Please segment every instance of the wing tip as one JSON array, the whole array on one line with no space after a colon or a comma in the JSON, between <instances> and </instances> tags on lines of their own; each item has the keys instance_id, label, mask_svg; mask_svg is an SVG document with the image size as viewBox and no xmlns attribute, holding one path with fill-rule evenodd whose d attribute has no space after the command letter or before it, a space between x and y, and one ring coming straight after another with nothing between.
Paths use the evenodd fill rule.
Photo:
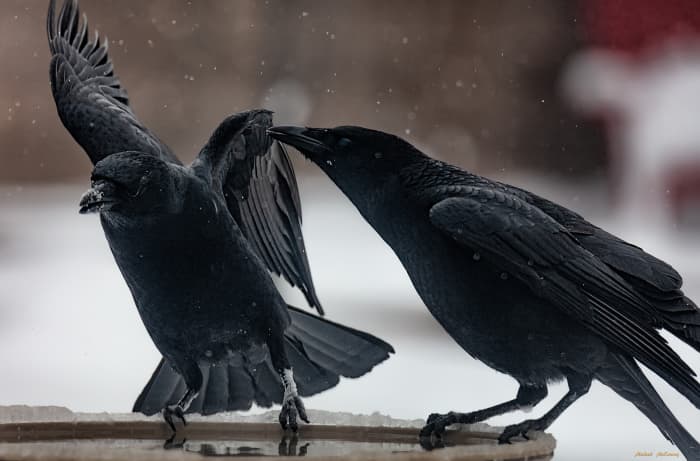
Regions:
<instances>
[{"instance_id":1,"label":"wing tip","mask_svg":"<svg viewBox=\"0 0 700 461\"><path fill-rule=\"evenodd\" d=\"M53 51L52 41L55 36L55 0L50 0L49 3L47 15L47 25L46 23L47 34L51 51Z\"/></svg>"}]
</instances>

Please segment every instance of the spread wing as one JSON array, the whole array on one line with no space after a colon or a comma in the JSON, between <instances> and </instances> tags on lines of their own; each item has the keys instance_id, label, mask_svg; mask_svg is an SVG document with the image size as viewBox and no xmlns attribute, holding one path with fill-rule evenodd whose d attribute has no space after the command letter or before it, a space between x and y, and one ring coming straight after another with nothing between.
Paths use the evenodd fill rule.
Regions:
<instances>
[{"instance_id":1,"label":"spread wing","mask_svg":"<svg viewBox=\"0 0 700 461\"><path fill-rule=\"evenodd\" d=\"M296 179L292 166L285 150L279 142L272 142L266 131L273 124L270 111L256 110L233 115L224 120L216 130L193 164L193 168L198 175L211 175L212 183L222 191L229 209L253 248L271 271L284 277L288 282L302 291L310 305L323 315L323 310L314 289L301 229L301 208Z\"/></svg>"},{"instance_id":2,"label":"spread wing","mask_svg":"<svg viewBox=\"0 0 700 461\"><path fill-rule=\"evenodd\" d=\"M515 196L499 190L464 186L456 196L443 199L430 208L430 220L433 225L454 240L482 256L485 261L525 283L533 293L575 318L609 343L632 355L649 367L680 387L698 388L693 372L667 344L654 328L654 309L618 274L581 245L573 234L540 209Z\"/></svg>"},{"instance_id":3,"label":"spread wing","mask_svg":"<svg viewBox=\"0 0 700 461\"><path fill-rule=\"evenodd\" d=\"M101 42L97 31L91 40L86 15L81 19L77 0L65 0L57 19L55 17L55 0L51 0L47 17L47 33L51 53L50 74L51 88L59 115L65 127L86 152L93 164L110 154L123 151L139 151L157 156L166 160L179 163L168 147L139 122L131 110L126 92L113 72L113 66L108 54L108 42L106 38Z\"/></svg>"}]
</instances>

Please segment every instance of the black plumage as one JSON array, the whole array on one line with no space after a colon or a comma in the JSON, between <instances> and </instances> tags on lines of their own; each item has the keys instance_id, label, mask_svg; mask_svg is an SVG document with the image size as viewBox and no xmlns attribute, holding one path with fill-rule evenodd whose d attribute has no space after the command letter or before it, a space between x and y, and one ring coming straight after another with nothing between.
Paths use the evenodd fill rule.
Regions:
<instances>
[{"instance_id":1,"label":"black plumage","mask_svg":"<svg viewBox=\"0 0 700 461\"><path fill-rule=\"evenodd\" d=\"M116 261L130 289L146 329L164 358L135 403L134 410L150 414L161 410L173 429L173 415L182 418L185 411L208 413L249 408L253 402L266 406L282 402L281 424L297 429L296 416L307 419L299 395L310 395L337 385L340 376L360 377L394 350L380 339L288 307L274 285L268 270L283 276L304 293L310 305L323 312L313 286L301 231L301 211L295 176L284 148L265 134L273 119L269 111L255 110L229 116L219 125L190 167L183 166L168 147L138 121L128 104L128 96L115 75L107 51L107 41L89 37L86 16L81 19L76 0L67 0L56 19L54 0L49 5L47 29L52 58L50 68L51 86L60 119L94 164L91 189L81 198L80 213L99 212L102 226Z\"/></svg>"},{"instance_id":2,"label":"black plumage","mask_svg":"<svg viewBox=\"0 0 700 461\"><path fill-rule=\"evenodd\" d=\"M658 332L662 327L700 351L700 310L681 292L682 278L671 266L586 221L576 213L522 189L481 177L428 157L397 136L357 127L326 129L276 127L269 131L273 137L295 147L327 173L399 257L423 301L442 326L468 353L520 382L520 391L515 399L478 412L431 415L421 435L441 434L449 423L474 422L540 402L547 394L547 383L566 378L570 388L566 396L541 418L506 427L500 439L503 443L531 429L544 430L574 401L587 392L593 378L602 381L639 408L692 460L700 457L698 444L673 416L638 367L636 361L650 368L700 408L700 386L695 375Z\"/></svg>"}]
</instances>

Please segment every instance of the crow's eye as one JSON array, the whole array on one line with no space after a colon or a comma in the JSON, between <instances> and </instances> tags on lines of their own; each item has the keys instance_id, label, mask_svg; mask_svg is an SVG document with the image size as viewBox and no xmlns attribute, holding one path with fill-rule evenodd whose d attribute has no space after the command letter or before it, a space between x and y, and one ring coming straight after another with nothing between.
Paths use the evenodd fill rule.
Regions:
<instances>
[{"instance_id":1,"label":"crow's eye","mask_svg":"<svg viewBox=\"0 0 700 461\"><path fill-rule=\"evenodd\" d=\"M337 141L337 145L340 147L345 147L351 144L351 140L347 138L344 137Z\"/></svg>"}]
</instances>

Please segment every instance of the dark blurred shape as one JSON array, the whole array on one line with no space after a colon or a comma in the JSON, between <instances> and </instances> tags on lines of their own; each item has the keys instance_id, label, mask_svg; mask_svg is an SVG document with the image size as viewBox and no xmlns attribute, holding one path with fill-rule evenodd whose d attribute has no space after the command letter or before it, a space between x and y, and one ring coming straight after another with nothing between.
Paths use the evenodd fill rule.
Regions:
<instances>
[{"instance_id":1,"label":"dark blurred shape","mask_svg":"<svg viewBox=\"0 0 700 461\"><path fill-rule=\"evenodd\" d=\"M398 134L440 156L464 166L484 170L524 167L578 174L598 170L603 157L598 130L581 123L561 106L555 90L562 62L577 48L577 21L574 4L568 2L408 1L236 1L84 1L82 6L91 12L91 26L109 35L111 54L139 118L185 160L191 159L205 141L212 127L228 113L261 106L276 110L279 123L319 125L362 124ZM47 75L48 55L42 38L46 1L11 0L0 3L0 48L5 66L1 68L0 106L8 111L0 120L2 143L0 181L51 180L84 177L90 168L72 140L60 128L51 104Z\"/></svg>"}]
</instances>

